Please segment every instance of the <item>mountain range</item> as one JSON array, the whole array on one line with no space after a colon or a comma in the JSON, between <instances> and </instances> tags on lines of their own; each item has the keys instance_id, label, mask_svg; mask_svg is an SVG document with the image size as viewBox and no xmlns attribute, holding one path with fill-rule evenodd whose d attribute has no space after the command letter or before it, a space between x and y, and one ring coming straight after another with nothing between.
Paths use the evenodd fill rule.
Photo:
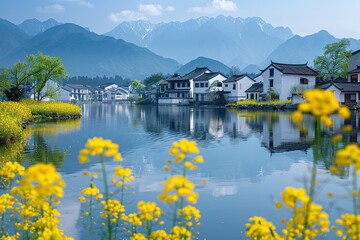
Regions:
<instances>
[{"instance_id":1,"label":"mountain range","mask_svg":"<svg viewBox=\"0 0 360 240\"><path fill-rule=\"evenodd\" d=\"M27 54L36 53L41 50L44 54L61 57L70 76L84 75L88 76L105 75L110 76L121 75L122 77L142 79L154 73L161 72L165 74L182 73L189 72L195 67L209 66L215 71L228 73L229 66L237 65L244 72L254 72L267 66L271 61L287 63L302 63L307 62L311 67L315 57L322 54L325 45L339 40L325 30L303 37L296 35L287 27L274 27L260 18L254 17L245 19L231 17L219 16L214 18L202 17L182 22L174 22L153 24L146 21L139 21L123 22L105 35L100 35L80 26L73 24L64 24L51 19L42 22L36 19L29 19L18 25L0 18L0 66L9 66L20 60L24 59ZM349 39L351 51L360 49L360 40Z\"/></svg>"},{"instance_id":2,"label":"mountain range","mask_svg":"<svg viewBox=\"0 0 360 240\"><path fill-rule=\"evenodd\" d=\"M124 22L120 24L106 35L125 40L147 48L156 53L163 56L171 57L184 64L198 56L202 56L220 61L230 66L236 65L242 68L246 66L250 63L257 63L261 61L282 43L293 36L292 32L289 28L281 27L274 27L261 19L256 17L243 19L241 18L227 17L221 15L215 18L202 17L182 22L175 22L154 24L144 21Z\"/></svg>"},{"instance_id":3,"label":"mountain range","mask_svg":"<svg viewBox=\"0 0 360 240\"><path fill-rule=\"evenodd\" d=\"M6 29L9 36L17 36L19 44L8 53L4 57L0 58L0 65L9 66L20 60L24 60L26 55L31 54L35 54L40 51L47 55L56 56L61 58L66 69L70 76L92 76L101 75L111 76L118 75L129 78L138 78L142 79L155 72L172 73L176 71L181 65L174 60L161 57L157 55L145 48L139 47L131 43L105 36L96 34L74 24L61 24L53 27L32 37L23 40L24 33L18 34L21 30L15 26L7 27L8 23L4 24L0 24L0 29ZM1 37L0 42L0 46L8 44Z\"/></svg>"}]
</instances>

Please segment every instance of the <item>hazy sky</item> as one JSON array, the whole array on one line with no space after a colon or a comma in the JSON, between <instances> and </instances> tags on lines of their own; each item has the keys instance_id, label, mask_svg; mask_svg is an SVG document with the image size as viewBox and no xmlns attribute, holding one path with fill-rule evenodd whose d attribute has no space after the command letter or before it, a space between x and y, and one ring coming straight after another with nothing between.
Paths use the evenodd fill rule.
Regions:
<instances>
[{"instance_id":1,"label":"hazy sky","mask_svg":"<svg viewBox=\"0 0 360 240\"><path fill-rule=\"evenodd\" d=\"M0 0L0 17L17 24L29 18L35 18L42 20L53 18L60 22L70 22L89 28L93 31L101 34L109 31L122 21L144 19L154 23L160 22L181 21L202 16L214 16L221 15L239 17L243 18L256 16L275 26L289 26L293 32L302 36L312 34L324 29L337 37L349 37L360 39L360 0L232 0L151 0L66 0Z\"/></svg>"}]
</instances>

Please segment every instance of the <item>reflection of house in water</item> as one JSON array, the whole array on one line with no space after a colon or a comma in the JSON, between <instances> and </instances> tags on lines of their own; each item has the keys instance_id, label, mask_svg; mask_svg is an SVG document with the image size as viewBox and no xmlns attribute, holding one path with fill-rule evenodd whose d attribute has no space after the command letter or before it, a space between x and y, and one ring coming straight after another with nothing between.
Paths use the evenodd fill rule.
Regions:
<instances>
[{"instance_id":1,"label":"reflection of house in water","mask_svg":"<svg viewBox=\"0 0 360 240\"><path fill-rule=\"evenodd\" d=\"M278 152L284 152L288 151L301 150L306 151L311 145L311 140L314 139L314 132L312 128L307 128L307 134L306 134L298 128L293 125L290 118L290 114L277 113L271 113L264 117L263 126L263 132L262 145L268 149L271 153Z\"/></svg>"}]
</instances>

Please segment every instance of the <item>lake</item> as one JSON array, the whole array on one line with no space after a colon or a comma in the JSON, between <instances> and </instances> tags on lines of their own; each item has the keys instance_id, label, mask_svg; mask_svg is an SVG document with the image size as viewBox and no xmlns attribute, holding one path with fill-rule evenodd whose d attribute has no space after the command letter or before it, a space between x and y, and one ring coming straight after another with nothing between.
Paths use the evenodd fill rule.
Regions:
<instances>
[{"instance_id":1,"label":"lake","mask_svg":"<svg viewBox=\"0 0 360 240\"><path fill-rule=\"evenodd\" d=\"M137 200L155 201L162 188L162 183L170 174L162 169L170 157L168 151L174 141L184 138L196 141L204 161L197 170L189 174L190 179L201 186L201 180L207 180L207 184L196 189L200 196L196 206L202 211L201 225L196 229L200 232L199 239L245 239L245 224L251 216L260 215L273 222L278 228L282 228L280 218L290 216L290 211L285 209L275 210L274 203L281 199L280 194L286 186L302 187L310 178L313 154L314 125L311 118L305 119L306 133L302 132L291 123L288 112L248 112L217 108L195 108L175 106L141 106L122 104L86 104L82 106L82 120L30 125L31 133L25 151L24 157L27 162L39 161L46 162L53 162L67 184L59 209L62 214L62 227L68 235L80 239L86 238L86 230L80 216L85 209L78 200L80 189L89 186L89 178L82 175L83 171L100 172L99 161L93 160L86 164L79 164L77 157L87 140L95 136L109 139L118 144L124 160L122 165L132 168L135 176L134 189L135 194L128 194L127 209L128 213L135 209ZM348 195L350 181L346 175L341 177L330 175L328 169L332 162L332 150L329 144L329 140L332 134L340 129L342 121L335 121L334 131L322 135L322 142L325 155L317 164L318 176L315 202L323 205L330 213L333 225L335 218L345 211L351 211L352 207ZM349 123L353 124L353 131L345 137L348 141L358 142L358 113L354 113ZM107 169L110 173L116 162L107 161ZM335 192L335 198L328 197L327 192ZM334 239L334 234L327 234L326 239ZM98 179L97 186L102 187Z\"/></svg>"}]
</instances>

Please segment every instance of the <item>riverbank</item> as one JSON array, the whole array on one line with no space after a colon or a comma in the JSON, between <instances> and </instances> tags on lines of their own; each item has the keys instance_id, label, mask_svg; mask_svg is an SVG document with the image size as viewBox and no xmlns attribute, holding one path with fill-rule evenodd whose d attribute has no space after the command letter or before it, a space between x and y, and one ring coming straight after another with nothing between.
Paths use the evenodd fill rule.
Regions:
<instances>
[{"instance_id":1,"label":"riverbank","mask_svg":"<svg viewBox=\"0 0 360 240\"><path fill-rule=\"evenodd\" d=\"M18 102L0 102L0 144L4 144L8 143L13 142L22 138L23 133L23 129L29 124L33 122L40 122L44 121L55 120L76 119L81 117L81 111L80 107L72 104L67 103L53 102L39 102L28 100L24 101Z\"/></svg>"}]
</instances>

